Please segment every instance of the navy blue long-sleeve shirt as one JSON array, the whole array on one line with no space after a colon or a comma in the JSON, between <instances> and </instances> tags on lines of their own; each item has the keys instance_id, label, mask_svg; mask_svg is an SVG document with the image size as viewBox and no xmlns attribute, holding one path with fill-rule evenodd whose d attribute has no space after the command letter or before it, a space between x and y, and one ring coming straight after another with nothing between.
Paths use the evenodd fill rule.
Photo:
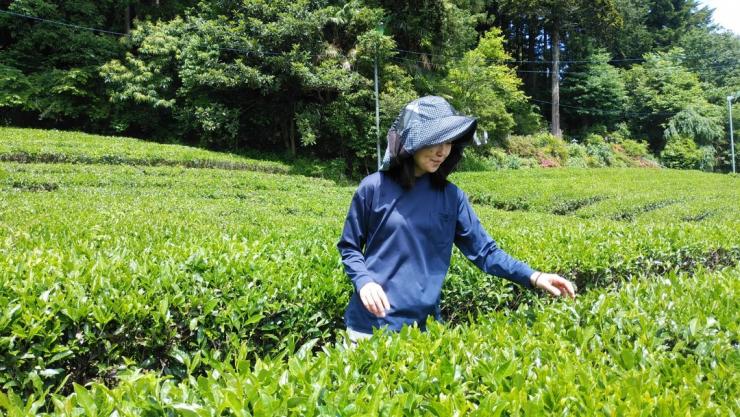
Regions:
<instances>
[{"instance_id":1,"label":"navy blue long-sleeve shirt","mask_svg":"<svg viewBox=\"0 0 740 417\"><path fill-rule=\"evenodd\" d=\"M386 327L397 332L405 324L417 323L424 330L427 317L431 315L440 320L439 302L443 281L449 267L453 242L466 257L482 270L490 274L503 277L526 287L532 287L528 279L534 271L529 266L505 253L485 231L465 195L458 187L450 183L442 190L433 188L427 175L420 176L411 190L405 190L385 173L377 172L365 178L360 184L352 200L338 247L345 269L355 288L345 313L345 322L348 327L359 332L372 333L372 329ZM391 306L384 317L377 317L364 308L358 291L370 281L382 285Z\"/></svg>"}]
</instances>

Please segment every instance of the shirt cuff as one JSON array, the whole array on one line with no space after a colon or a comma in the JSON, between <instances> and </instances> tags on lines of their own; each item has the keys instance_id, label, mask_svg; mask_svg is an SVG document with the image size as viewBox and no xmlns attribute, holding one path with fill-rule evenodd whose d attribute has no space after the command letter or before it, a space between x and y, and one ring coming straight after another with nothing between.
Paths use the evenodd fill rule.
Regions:
<instances>
[{"instance_id":1,"label":"shirt cuff","mask_svg":"<svg viewBox=\"0 0 740 417\"><path fill-rule=\"evenodd\" d=\"M517 279L525 288L533 289L534 287L531 282L530 278L536 271L527 265L525 263L520 269L518 274Z\"/></svg>"},{"instance_id":2,"label":"shirt cuff","mask_svg":"<svg viewBox=\"0 0 740 417\"><path fill-rule=\"evenodd\" d=\"M354 283L355 285L355 290L358 294L362 287L368 283L373 282L375 281L369 276L363 276L357 278Z\"/></svg>"}]
</instances>

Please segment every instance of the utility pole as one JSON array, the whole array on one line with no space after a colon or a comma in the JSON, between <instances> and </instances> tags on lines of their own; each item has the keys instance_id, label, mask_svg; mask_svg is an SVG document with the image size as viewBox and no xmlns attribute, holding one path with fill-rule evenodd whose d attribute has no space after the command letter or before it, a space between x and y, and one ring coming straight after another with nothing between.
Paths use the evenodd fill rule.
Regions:
<instances>
[{"instance_id":1,"label":"utility pole","mask_svg":"<svg viewBox=\"0 0 740 417\"><path fill-rule=\"evenodd\" d=\"M559 109L560 105L559 84L559 45L560 39L559 35L560 27L560 19L556 16L552 24L553 28L551 38L552 63L551 84L551 134L559 138L562 138L562 132L560 128L560 114Z\"/></svg>"},{"instance_id":2,"label":"utility pole","mask_svg":"<svg viewBox=\"0 0 740 417\"><path fill-rule=\"evenodd\" d=\"M732 166L732 171L734 175L736 172L735 162L734 141L733 133L732 114L732 101L737 97L733 95L729 95L731 96L727 96L728 106L729 129L730 137L731 150Z\"/></svg>"},{"instance_id":3,"label":"utility pole","mask_svg":"<svg viewBox=\"0 0 740 417\"><path fill-rule=\"evenodd\" d=\"M374 66L374 81L375 103L376 127L377 156L378 171L381 167L381 156L380 133L379 106L379 97L378 74L378 62L377 49L376 52Z\"/></svg>"},{"instance_id":4,"label":"utility pole","mask_svg":"<svg viewBox=\"0 0 740 417\"><path fill-rule=\"evenodd\" d=\"M374 84L375 102L376 124L376 130L377 164L378 170L380 170L382 162L380 138L380 127L379 104L379 92L378 69L378 57L377 44L376 47L374 65ZM376 31L382 36L384 32L384 25L381 21L376 29Z\"/></svg>"},{"instance_id":5,"label":"utility pole","mask_svg":"<svg viewBox=\"0 0 740 417\"><path fill-rule=\"evenodd\" d=\"M130 34L131 26L131 6L128 2L125 7L124 14L124 32L127 36L128 35Z\"/></svg>"}]
</instances>

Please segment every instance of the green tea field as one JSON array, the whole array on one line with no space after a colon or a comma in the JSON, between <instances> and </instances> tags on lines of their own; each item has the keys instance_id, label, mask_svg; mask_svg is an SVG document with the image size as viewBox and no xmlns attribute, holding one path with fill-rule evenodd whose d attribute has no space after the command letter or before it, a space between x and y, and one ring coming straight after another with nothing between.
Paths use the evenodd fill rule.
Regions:
<instances>
[{"instance_id":1,"label":"green tea field","mask_svg":"<svg viewBox=\"0 0 740 417\"><path fill-rule=\"evenodd\" d=\"M442 297L443 324L430 324L427 333L411 327L398 334L380 335L349 349L341 316L353 290L335 248L355 186L295 174L289 165L171 145L66 132L0 128L0 414L84 416L412 416L552 416L734 416L740 414L740 177L663 169L537 169L455 173L451 179L468 195L487 230L506 251L540 270L558 273L578 283L577 300L554 299L518 288L506 280L485 275L455 250Z\"/></svg>"}]
</instances>

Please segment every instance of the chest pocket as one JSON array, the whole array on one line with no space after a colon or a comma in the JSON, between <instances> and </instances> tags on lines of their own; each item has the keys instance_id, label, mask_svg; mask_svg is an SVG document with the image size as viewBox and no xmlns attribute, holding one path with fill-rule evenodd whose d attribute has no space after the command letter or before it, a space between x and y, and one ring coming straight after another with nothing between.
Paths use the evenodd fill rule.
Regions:
<instances>
[{"instance_id":1,"label":"chest pocket","mask_svg":"<svg viewBox=\"0 0 740 417\"><path fill-rule=\"evenodd\" d=\"M454 238L455 217L454 217L452 212L440 211L430 212L430 239L436 244L444 246L450 243Z\"/></svg>"}]
</instances>

